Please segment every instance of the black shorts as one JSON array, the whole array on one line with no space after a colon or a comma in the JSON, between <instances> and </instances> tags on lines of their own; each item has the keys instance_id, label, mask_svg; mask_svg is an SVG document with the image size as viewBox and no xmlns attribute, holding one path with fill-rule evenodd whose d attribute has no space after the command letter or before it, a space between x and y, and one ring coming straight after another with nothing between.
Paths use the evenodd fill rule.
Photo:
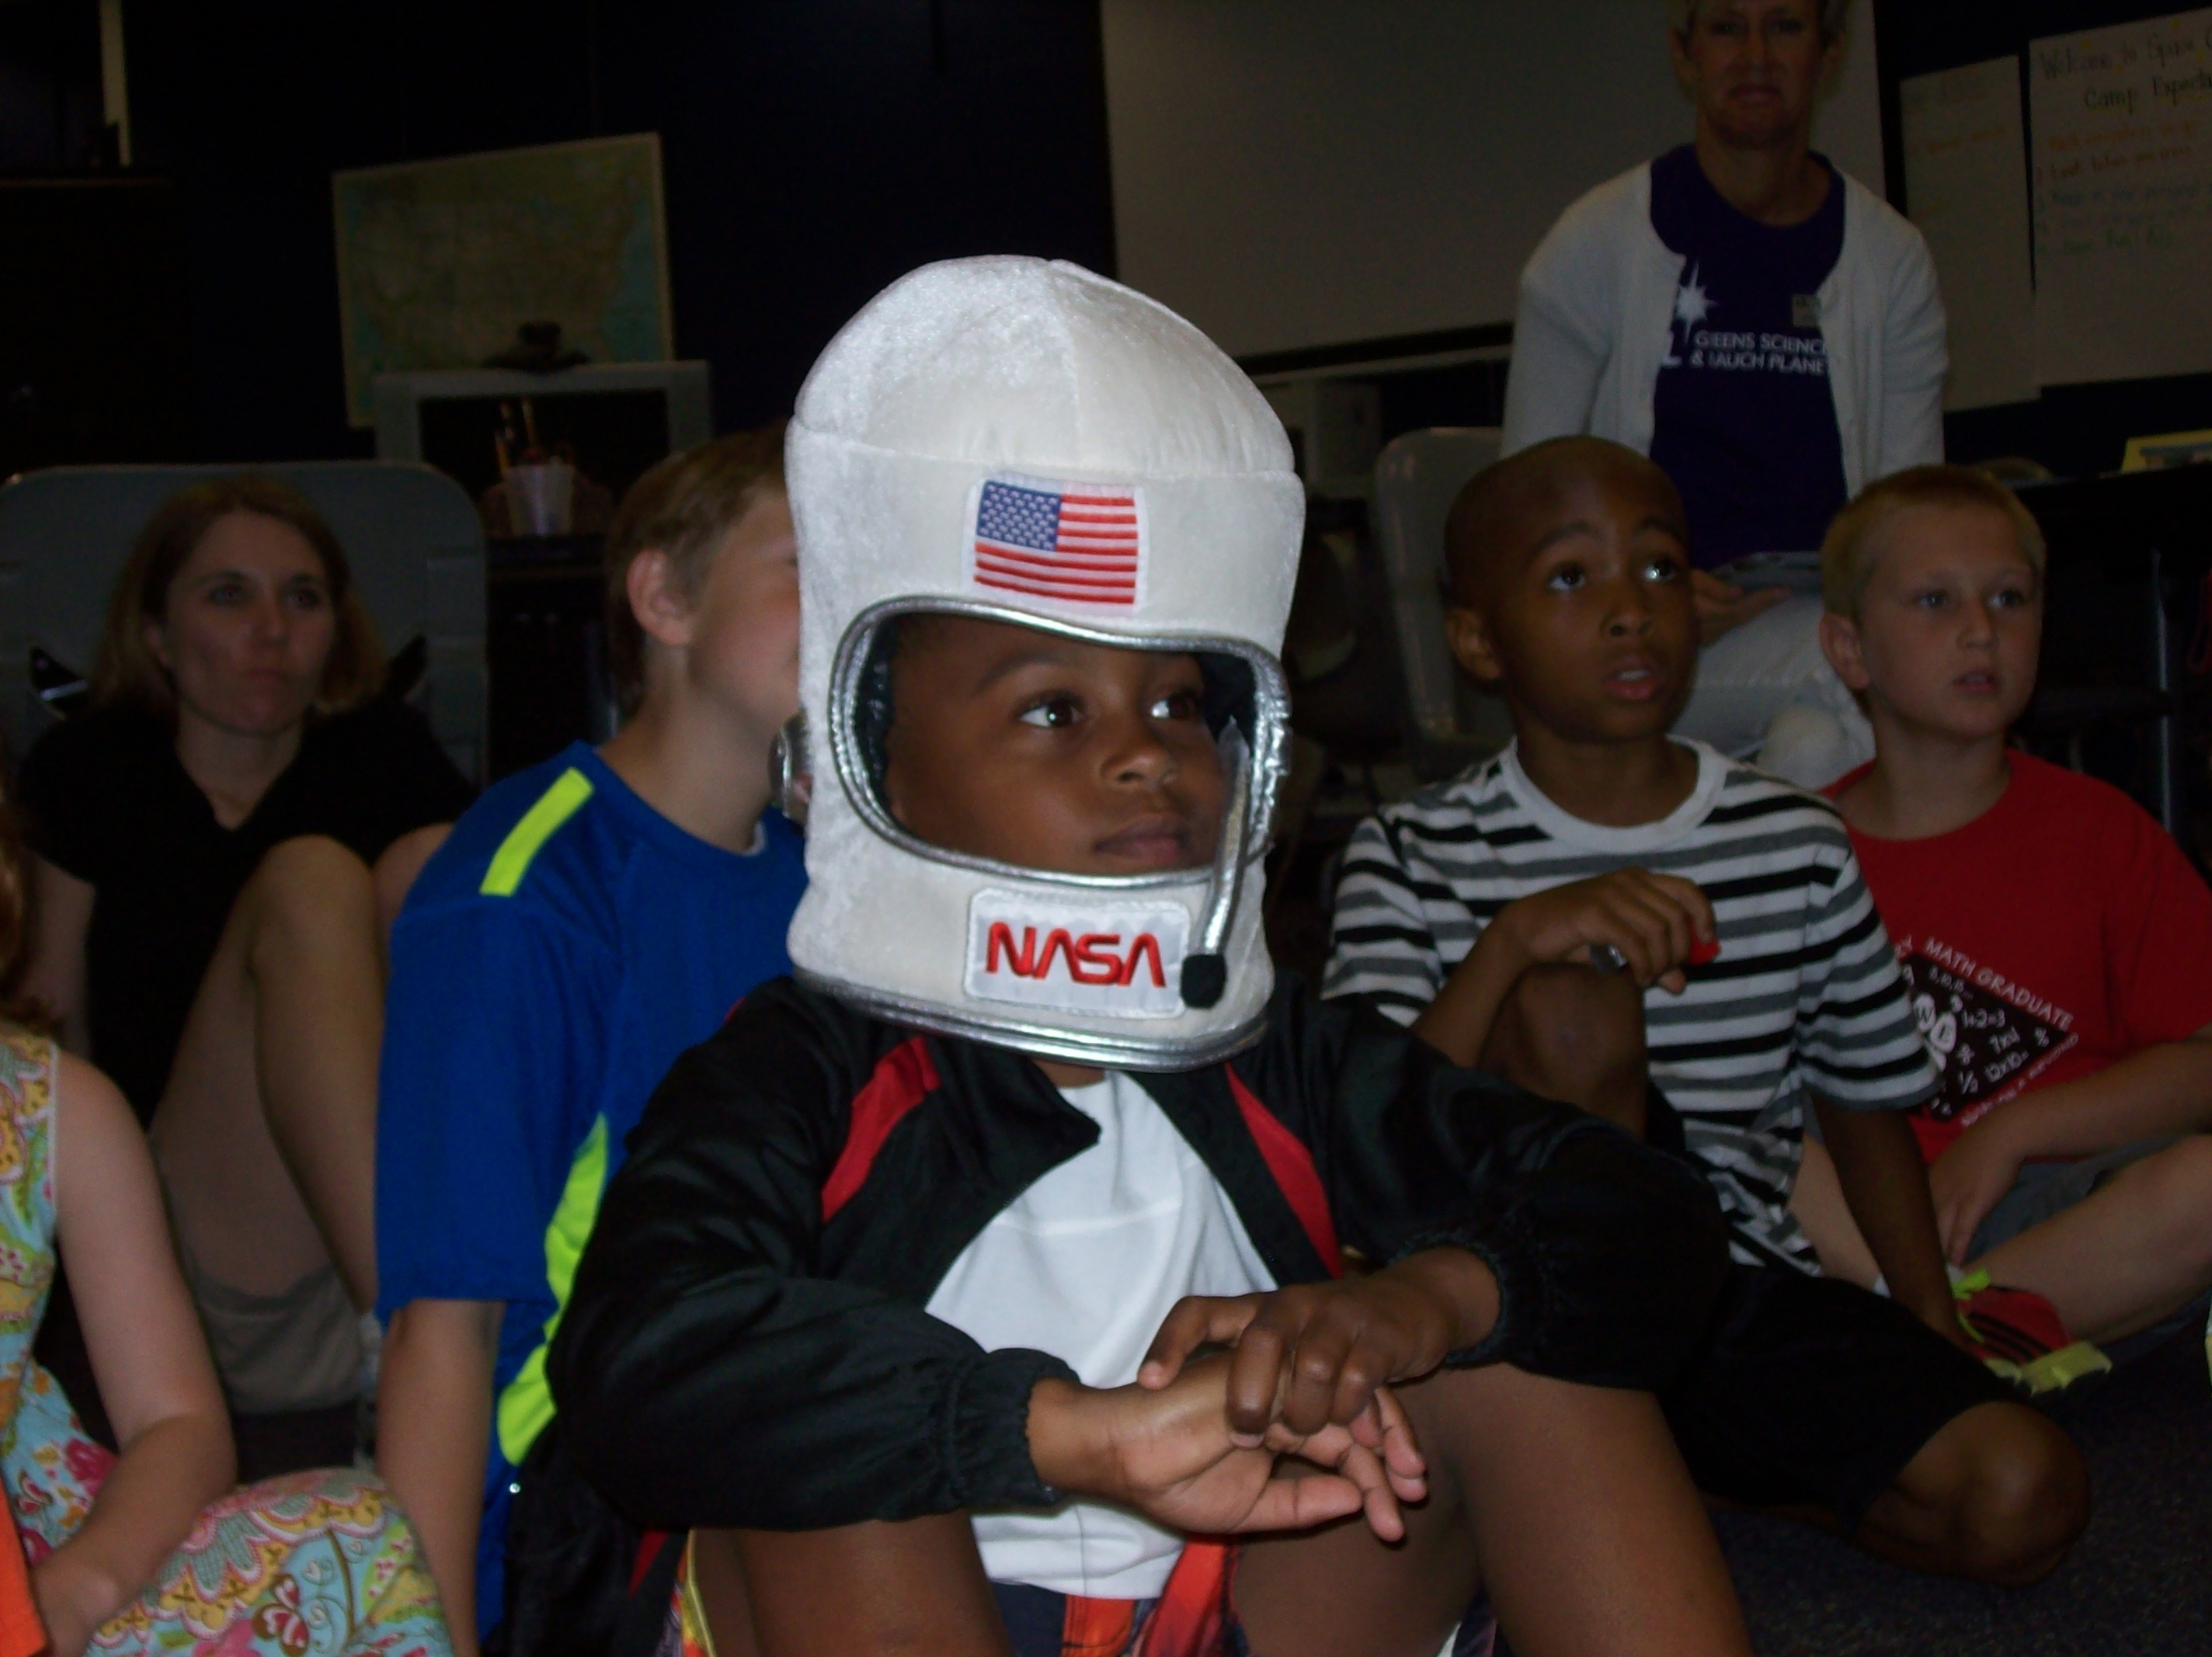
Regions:
<instances>
[{"instance_id":1,"label":"black shorts","mask_svg":"<svg viewBox=\"0 0 2212 1657\"><path fill-rule=\"evenodd\" d=\"M1754 1507L1824 1506L1849 1533L1924 1445L1954 1418L1984 1402L2017 1402L2016 1395L1980 1363L1892 1301L1838 1279L1810 1276L1784 1266L1732 1266L1709 1339L1661 1403L1694 1482L1708 1495ZM1647 1099L1647 1138L1655 1146L1689 1158L1678 1114L1655 1086Z\"/></svg>"},{"instance_id":2,"label":"black shorts","mask_svg":"<svg viewBox=\"0 0 2212 1657\"><path fill-rule=\"evenodd\" d=\"M1832 1512L1848 1533L1924 1445L1954 1418L1981 1404L2016 1399L1988 1369L1893 1302L1838 1279L1810 1277L1784 1266L1733 1266L1710 1338L1661 1403L1697 1486L1710 1495L1757 1508L1819 1505Z\"/></svg>"}]
</instances>

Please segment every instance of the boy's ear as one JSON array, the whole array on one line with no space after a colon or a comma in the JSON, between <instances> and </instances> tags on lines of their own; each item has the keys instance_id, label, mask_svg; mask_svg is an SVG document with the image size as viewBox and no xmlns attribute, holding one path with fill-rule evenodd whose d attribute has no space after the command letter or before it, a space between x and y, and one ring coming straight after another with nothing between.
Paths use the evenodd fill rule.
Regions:
<instances>
[{"instance_id":1,"label":"boy's ear","mask_svg":"<svg viewBox=\"0 0 2212 1657\"><path fill-rule=\"evenodd\" d=\"M1819 640L1824 654L1839 679L1854 693L1863 693L1871 687L1871 677L1864 665L1859 626L1847 617L1825 611L1819 620Z\"/></svg>"},{"instance_id":2,"label":"boy's ear","mask_svg":"<svg viewBox=\"0 0 2212 1657\"><path fill-rule=\"evenodd\" d=\"M682 590L672 561L661 550L649 548L633 557L626 574L626 592L635 617L648 639L672 648L687 648L693 640L695 607Z\"/></svg>"},{"instance_id":3,"label":"boy's ear","mask_svg":"<svg viewBox=\"0 0 2212 1657\"><path fill-rule=\"evenodd\" d=\"M1466 671L1484 685L1495 685L1504 678L1504 669L1485 617L1479 610L1455 605L1446 610L1444 618L1447 640L1455 661Z\"/></svg>"}]
</instances>

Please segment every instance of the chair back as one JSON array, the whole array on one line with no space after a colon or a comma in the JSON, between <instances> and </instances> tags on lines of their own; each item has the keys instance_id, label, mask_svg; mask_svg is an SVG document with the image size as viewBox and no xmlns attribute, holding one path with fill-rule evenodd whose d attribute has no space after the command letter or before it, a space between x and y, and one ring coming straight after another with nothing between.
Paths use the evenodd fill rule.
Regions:
<instances>
[{"instance_id":1,"label":"chair back","mask_svg":"<svg viewBox=\"0 0 2212 1657\"><path fill-rule=\"evenodd\" d=\"M1383 448L1376 465L1375 510L1402 682L1409 758L1417 776L1425 782L1449 777L1500 750L1512 736L1510 717L1502 699L1485 694L1468 683L1451 657L1443 628L1443 528L1452 504L1466 482L1498 458L1501 434L1496 428L1435 428L1403 434Z\"/></svg>"},{"instance_id":2,"label":"chair back","mask_svg":"<svg viewBox=\"0 0 2212 1657\"><path fill-rule=\"evenodd\" d=\"M240 465L111 465L58 467L19 475L0 488L0 748L18 759L55 716L31 688L30 658L34 646L88 677L93 669L112 586L147 519L177 490L204 479L251 472L275 478L301 492L329 521L344 549L354 580L387 652L397 652L419 637L428 648L426 672L408 700L419 706L463 775L483 780L486 728L484 539L477 510L463 489L446 474L416 462L338 461Z\"/></svg>"}]
</instances>

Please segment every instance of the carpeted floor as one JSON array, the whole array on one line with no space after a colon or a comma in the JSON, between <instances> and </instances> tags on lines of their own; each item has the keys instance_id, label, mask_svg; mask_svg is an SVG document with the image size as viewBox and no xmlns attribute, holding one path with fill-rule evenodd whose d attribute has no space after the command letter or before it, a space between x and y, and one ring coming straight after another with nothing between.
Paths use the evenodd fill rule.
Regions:
<instances>
[{"instance_id":1,"label":"carpeted floor","mask_svg":"<svg viewBox=\"0 0 2212 1657\"><path fill-rule=\"evenodd\" d=\"M2088 1456L2094 1484L2094 1517L2067 1562L2043 1584L2014 1592L1928 1579L1870 1559L1825 1535L1784 1521L1734 1513L1716 1518L1759 1650L1765 1657L2212 1657L2212 1397L2203 1340L2187 1333L2118 1373L2100 1392L2063 1417Z\"/></svg>"}]
</instances>

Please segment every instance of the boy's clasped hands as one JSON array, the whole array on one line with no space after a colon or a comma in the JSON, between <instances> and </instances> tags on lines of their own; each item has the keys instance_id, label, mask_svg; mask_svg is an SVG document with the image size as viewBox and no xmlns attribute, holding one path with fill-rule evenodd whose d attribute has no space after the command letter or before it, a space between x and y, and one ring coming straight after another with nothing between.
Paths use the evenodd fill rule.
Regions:
<instances>
[{"instance_id":1,"label":"boy's clasped hands","mask_svg":"<svg viewBox=\"0 0 2212 1657\"><path fill-rule=\"evenodd\" d=\"M1424 1251L1375 1272L1237 1297L1184 1297L1161 1323L1133 1385L1096 1389L1055 1379L1041 1381L1032 1393L1027 1433L1037 1472L1054 1487L1122 1502L1161 1522L1197 1535L1304 1529L1362 1511L1377 1538L1393 1543L1406 1534L1401 1506L1427 1496L1426 1462L1394 1384L1414 1381L1437 1369L1449 1353L1480 1344L1496 1320L1498 1296L1492 1273L1473 1253L1450 1246Z\"/></svg>"}]
</instances>

